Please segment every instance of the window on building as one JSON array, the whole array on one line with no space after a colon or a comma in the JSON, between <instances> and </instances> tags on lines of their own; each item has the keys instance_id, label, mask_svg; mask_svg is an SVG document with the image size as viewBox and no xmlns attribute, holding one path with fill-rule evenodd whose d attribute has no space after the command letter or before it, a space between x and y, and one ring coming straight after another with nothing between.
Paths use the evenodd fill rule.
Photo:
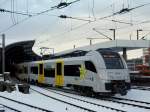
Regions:
<instances>
[{"instance_id":1,"label":"window on building","mask_svg":"<svg viewBox=\"0 0 150 112\"><path fill-rule=\"evenodd\" d=\"M85 68L90 71L97 73L96 69L94 65L91 61L85 61Z\"/></svg>"},{"instance_id":2,"label":"window on building","mask_svg":"<svg viewBox=\"0 0 150 112\"><path fill-rule=\"evenodd\" d=\"M81 65L65 65L64 68L64 75L67 76L80 76L80 69Z\"/></svg>"}]
</instances>

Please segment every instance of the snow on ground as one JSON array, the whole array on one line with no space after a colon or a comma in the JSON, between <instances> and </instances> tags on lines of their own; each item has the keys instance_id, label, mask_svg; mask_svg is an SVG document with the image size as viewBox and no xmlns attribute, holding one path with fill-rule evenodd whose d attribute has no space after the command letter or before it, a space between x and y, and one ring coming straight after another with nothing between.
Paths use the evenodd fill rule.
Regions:
<instances>
[{"instance_id":1,"label":"snow on ground","mask_svg":"<svg viewBox=\"0 0 150 112\"><path fill-rule=\"evenodd\" d=\"M140 109L137 107L135 107L127 105L120 104L109 101L99 100L101 99L95 99L88 97L89 98L82 96L74 95L71 96L73 97L77 97L78 96L79 99L88 101L98 104L110 107L122 110L129 112L149 112L149 110L143 109L140 108ZM65 93L65 94L70 96L70 94L69 93ZM61 93L63 92L58 92ZM150 91L149 94L150 96Z\"/></svg>"},{"instance_id":2,"label":"snow on ground","mask_svg":"<svg viewBox=\"0 0 150 112\"><path fill-rule=\"evenodd\" d=\"M88 103L83 102L72 99L69 98L61 95L56 94L47 90L44 90L44 89L33 86L31 87L35 89L37 90L37 89L47 95L49 95L62 100L70 103L73 104L87 108L98 112L116 112L116 111L104 108L105 107L100 107L93 105L92 105Z\"/></svg>"},{"instance_id":3,"label":"snow on ground","mask_svg":"<svg viewBox=\"0 0 150 112\"><path fill-rule=\"evenodd\" d=\"M86 111L75 107L68 104L63 103L47 97L40 94L32 90L30 90L30 94L24 94L17 91L11 92L13 93L4 92L0 92L0 96L3 96L8 98L13 99L17 101L24 102L24 103L38 107L56 112L84 112ZM87 104L83 102L73 100L64 96L59 95L35 86L30 86L33 88L47 95L63 100L71 103L74 104L95 110L99 112L113 112L113 110L108 109L101 107L97 107L93 105ZM128 112L149 112L149 110L144 109L140 109L136 107L129 106L121 104L114 103L109 101L105 101L97 99L82 97L83 96L78 96L80 99L85 100L96 103L102 105L108 106L114 108L124 110ZM133 89L131 91L130 90L126 96L115 95L118 97L130 99L142 101L146 102L150 102L150 91L146 91ZM4 104L8 106L8 107L12 107L19 110L23 112L40 112L38 111L40 110L27 107L20 104L14 103L10 101L6 100L5 100L2 98L0 98L0 104ZM8 109L7 108L6 112L13 112ZM72 95L73 97L77 97L76 95Z\"/></svg>"},{"instance_id":4,"label":"snow on ground","mask_svg":"<svg viewBox=\"0 0 150 112\"><path fill-rule=\"evenodd\" d=\"M2 105L0 105L0 112L16 112L7 108Z\"/></svg>"},{"instance_id":5,"label":"snow on ground","mask_svg":"<svg viewBox=\"0 0 150 112\"><path fill-rule=\"evenodd\" d=\"M15 91L11 93L5 92L0 92L0 96L4 96L8 98L14 99L14 100L23 102L27 104L43 108L51 111L58 112L78 112L82 110L75 108L71 106L60 102L52 99L48 99L48 98L37 93L31 90L30 93L31 94L25 94ZM17 109L23 112L34 112L36 111L31 111L31 109L23 108L25 107L16 105L16 103L13 104L11 101L1 100L0 98L0 101L3 105L3 103L8 106L12 107L13 106ZM37 109L36 112L38 112ZM67 109L68 111L65 110Z\"/></svg>"},{"instance_id":6,"label":"snow on ground","mask_svg":"<svg viewBox=\"0 0 150 112\"><path fill-rule=\"evenodd\" d=\"M127 94L126 96L121 96L117 94L116 97L130 99L140 101L149 102L150 104L150 91L141 90L135 89L131 89Z\"/></svg>"}]
</instances>

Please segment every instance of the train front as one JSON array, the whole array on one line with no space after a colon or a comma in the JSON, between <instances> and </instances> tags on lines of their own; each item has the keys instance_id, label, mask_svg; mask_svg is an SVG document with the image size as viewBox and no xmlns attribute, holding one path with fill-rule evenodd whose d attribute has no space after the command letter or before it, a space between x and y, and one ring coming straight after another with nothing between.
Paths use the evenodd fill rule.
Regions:
<instances>
[{"instance_id":1,"label":"train front","mask_svg":"<svg viewBox=\"0 0 150 112\"><path fill-rule=\"evenodd\" d=\"M106 92L107 91L111 91L112 94L114 94L118 93L122 95L126 95L128 90L130 89L130 81L129 72L127 68L127 66L124 60L119 54L120 53L115 52L111 50L99 50L98 52L100 53L102 58L104 62L104 68L106 68L102 70L103 72L103 76L100 76L104 78L102 79L106 79L102 82L106 82L104 84Z\"/></svg>"}]
</instances>

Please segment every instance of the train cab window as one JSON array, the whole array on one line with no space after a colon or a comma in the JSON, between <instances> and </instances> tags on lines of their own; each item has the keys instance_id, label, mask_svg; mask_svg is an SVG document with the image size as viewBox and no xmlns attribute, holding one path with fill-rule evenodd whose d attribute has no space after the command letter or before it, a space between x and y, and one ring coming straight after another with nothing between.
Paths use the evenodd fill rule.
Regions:
<instances>
[{"instance_id":1,"label":"train cab window","mask_svg":"<svg viewBox=\"0 0 150 112\"><path fill-rule=\"evenodd\" d=\"M34 74L38 74L38 67L31 67L31 73Z\"/></svg>"},{"instance_id":2,"label":"train cab window","mask_svg":"<svg viewBox=\"0 0 150 112\"><path fill-rule=\"evenodd\" d=\"M44 68L44 73L45 77L55 77L55 68Z\"/></svg>"},{"instance_id":3,"label":"train cab window","mask_svg":"<svg viewBox=\"0 0 150 112\"><path fill-rule=\"evenodd\" d=\"M62 75L62 63L57 63L56 67L57 65L57 75Z\"/></svg>"},{"instance_id":4,"label":"train cab window","mask_svg":"<svg viewBox=\"0 0 150 112\"><path fill-rule=\"evenodd\" d=\"M67 76L80 76L80 69L81 65L65 65L64 68L64 75Z\"/></svg>"},{"instance_id":5,"label":"train cab window","mask_svg":"<svg viewBox=\"0 0 150 112\"><path fill-rule=\"evenodd\" d=\"M85 61L85 68L90 71L97 73L96 69L94 65L91 61Z\"/></svg>"},{"instance_id":6,"label":"train cab window","mask_svg":"<svg viewBox=\"0 0 150 112\"><path fill-rule=\"evenodd\" d=\"M39 64L39 74L43 74L43 64Z\"/></svg>"},{"instance_id":7,"label":"train cab window","mask_svg":"<svg viewBox=\"0 0 150 112\"><path fill-rule=\"evenodd\" d=\"M101 52L103 58L107 69L124 69L124 66L122 60L119 55L118 53L114 52Z\"/></svg>"}]
</instances>

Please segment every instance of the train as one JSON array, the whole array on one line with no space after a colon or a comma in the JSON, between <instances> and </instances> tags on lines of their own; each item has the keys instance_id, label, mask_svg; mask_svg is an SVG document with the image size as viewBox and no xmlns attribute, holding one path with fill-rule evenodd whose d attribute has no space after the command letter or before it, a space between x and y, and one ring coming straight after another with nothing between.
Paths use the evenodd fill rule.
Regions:
<instances>
[{"instance_id":1,"label":"train","mask_svg":"<svg viewBox=\"0 0 150 112\"><path fill-rule=\"evenodd\" d=\"M123 58L120 54L112 50L108 49L99 49L95 50L88 51L78 50L70 53L51 57L50 59L46 60L35 61L22 63L16 65L17 70L16 71L16 76L24 80L28 80L28 82L34 83L47 84L54 87L69 88L82 93L86 93L88 95L94 94L109 95L113 95L117 94L126 95L127 93L130 89L130 78L128 69L126 63Z\"/></svg>"},{"instance_id":2,"label":"train","mask_svg":"<svg viewBox=\"0 0 150 112\"><path fill-rule=\"evenodd\" d=\"M142 84L147 83L150 81L150 66L148 65L140 64L135 66L135 70L131 70L130 72L130 76L131 82L136 83L142 83L140 84L144 83Z\"/></svg>"}]
</instances>

